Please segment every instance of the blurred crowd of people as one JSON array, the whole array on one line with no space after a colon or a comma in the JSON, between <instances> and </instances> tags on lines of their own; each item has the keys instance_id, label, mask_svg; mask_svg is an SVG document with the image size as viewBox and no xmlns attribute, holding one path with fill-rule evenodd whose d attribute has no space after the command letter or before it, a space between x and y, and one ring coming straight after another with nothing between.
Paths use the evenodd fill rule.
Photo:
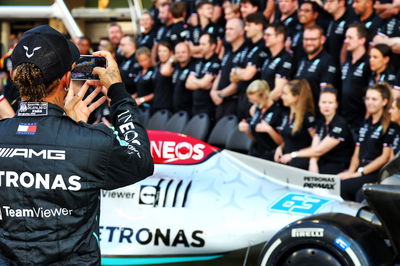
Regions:
<instances>
[{"instance_id":1,"label":"blurred crowd of people","mask_svg":"<svg viewBox=\"0 0 400 266\"><path fill-rule=\"evenodd\" d=\"M87 36L74 40L82 55L91 54L92 50L108 50L115 56L127 89L141 109L149 109L152 114L165 108L172 113L183 110L192 115L206 113L214 123L226 115L236 114L240 121L238 128L254 141L249 153L255 156L319 173L338 174L342 180L342 196L346 199L360 199L359 190L364 182L377 182L379 169L399 151L400 99L400 73L399 69L400 37L400 1L348 0L276 0L244 0L240 1L218 0L153 0L153 6L140 17L141 34L125 36L119 23L109 23L106 36L100 40L97 48ZM18 99L18 91L12 85L9 72L11 66L8 53L0 61L3 96L13 107ZM103 106L92 119L93 123L102 121L107 123L107 107ZM11 51L17 42L14 38L10 43Z\"/></svg>"}]
</instances>

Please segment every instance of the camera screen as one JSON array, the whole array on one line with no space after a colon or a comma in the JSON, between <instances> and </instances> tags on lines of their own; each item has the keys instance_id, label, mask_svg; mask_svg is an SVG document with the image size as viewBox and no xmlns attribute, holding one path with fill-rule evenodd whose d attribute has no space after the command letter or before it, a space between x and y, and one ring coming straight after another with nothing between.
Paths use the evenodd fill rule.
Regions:
<instances>
[{"instance_id":1,"label":"camera screen","mask_svg":"<svg viewBox=\"0 0 400 266\"><path fill-rule=\"evenodd\" d=\"M97 66L100 67L106 67L106 59L103 57L85 56L81 56L75 68L72 72L70 77L74 80L99 80L98 76L92 74L93 68Z\"/></svg>"}]
</instances>

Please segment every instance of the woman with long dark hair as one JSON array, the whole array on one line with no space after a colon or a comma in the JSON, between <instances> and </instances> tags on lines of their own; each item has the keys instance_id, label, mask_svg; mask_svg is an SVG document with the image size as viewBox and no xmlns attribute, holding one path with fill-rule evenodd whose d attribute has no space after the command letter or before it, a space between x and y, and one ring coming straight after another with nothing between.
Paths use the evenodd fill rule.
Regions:
<instances>
[{"instance_id":1,"label":"woman with long dark hair","mask_svg":"<svg viewBox=\"0 0 400 266\"><path fill-rule=\"evenodd\" d=\"M341 185L341 195L346 200L355 200L357 191L360 190L363 184L377 181L380 168L389 161L391 153L390 145L392 144L396 129L391 125L389 110L392 101L391 88L387 83L378 83L368 87L365 98L365 104L367 112L366 118L360 128L358 138L350 164L349 169L338 174L342 180Z\"/></svg>"},{"instance_id":2,"label":"woman with long dark hair","mask_svg":"<svg viewBox=\"0 0 400 266\"><path fill-rule=\"evenodd\" d=\"M345 119L336 113L338 107L337 94L337 90L331 87L326 87L320 92L319 107L322 118L317 121L316 132L313 138L312 145L295 152L296 156L294 157L305 158L310 158L309 170L313 172L327 174L337 174L347 169L350 160L354 149L354 145L350 129ZM292 159L291 154L284 154L281 160L284 163L289 163Z\"/></svg>"},{"instance_id":3,"label":"woman with long dark hair","mask_svg":"<svg viewBox=\"0 0 400 266\"><path fill-rule=\"evenodd\" d=\"M289 109L282 112L282 122L278 129L284 141L281 145L278 146L275 152L274 159L277 162L283 163L282 158L283 154L291 153L292 159L288 164L292 166L304 169L308 169L309 165L309 158L298 158L296 155L296 151L311 145L313 136L315 132L314 103L310 85L306 80L292 80L284 86L281 98L284 106L288 107Z\"/></svg>"}]
</instances>

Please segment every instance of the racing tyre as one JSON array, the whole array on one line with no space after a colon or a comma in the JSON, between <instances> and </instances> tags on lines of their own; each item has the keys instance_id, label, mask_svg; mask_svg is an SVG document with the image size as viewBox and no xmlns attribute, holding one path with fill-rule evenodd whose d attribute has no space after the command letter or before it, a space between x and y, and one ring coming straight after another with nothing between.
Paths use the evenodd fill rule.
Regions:
<instances>
[{"instance_id":1,"label":"racing tyre","mask_svg":"<svg viewBox=\"0 0 400 266\"><path fill-rule=\"evenodd\" d=\"M321 215L309 217L295 222L287 226L278 232L263 248L260 254L258 265L261 266L360 266L393 265L393 253L377 230L371 225L363 220L348 215L336 213L330 213Z\"/></svg>"}]
</instances>

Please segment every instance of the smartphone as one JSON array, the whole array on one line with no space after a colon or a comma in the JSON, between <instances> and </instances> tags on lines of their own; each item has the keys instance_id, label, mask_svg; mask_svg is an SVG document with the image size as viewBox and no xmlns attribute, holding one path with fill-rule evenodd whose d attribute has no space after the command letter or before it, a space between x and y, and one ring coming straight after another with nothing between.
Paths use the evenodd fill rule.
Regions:
<instances>
[{"instance_id":1,"label":"smartphone","mask_svg":"<svg viewBox=\"0 0 400 266\"><path fill-rule=\"evenodd\" d=\"M106 67L106 59L103 57L98 57L86 55L82 55L77 63L75 68L71 73L71 79L74 80L99 80L99 78L97 75L93 75L92 72L94 67Z\"/></svg>"}]
</instances>

